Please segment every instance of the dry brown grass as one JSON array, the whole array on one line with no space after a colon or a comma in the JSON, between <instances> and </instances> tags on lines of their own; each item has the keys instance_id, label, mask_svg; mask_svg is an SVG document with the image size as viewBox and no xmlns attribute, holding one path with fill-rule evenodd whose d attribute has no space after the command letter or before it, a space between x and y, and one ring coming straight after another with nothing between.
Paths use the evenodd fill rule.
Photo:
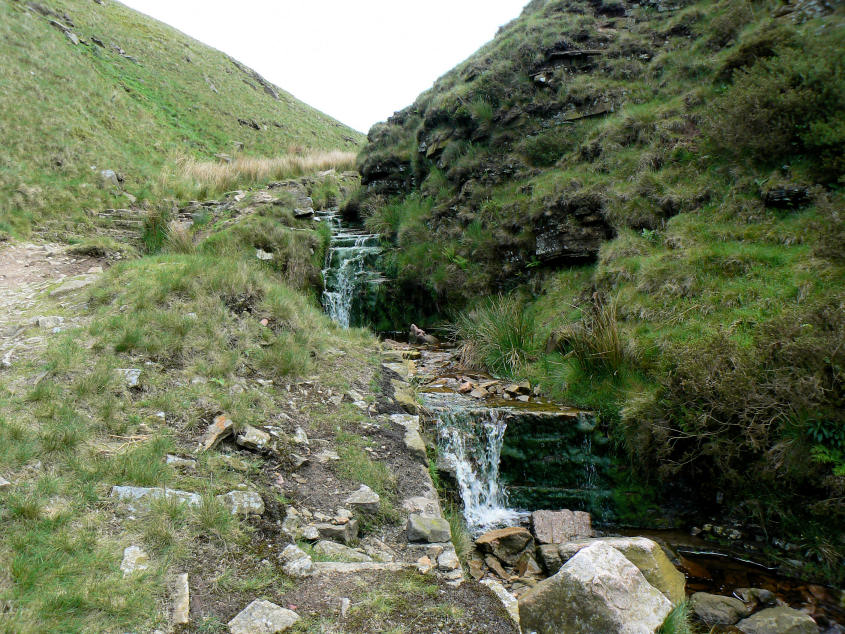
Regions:
<instances>
[{"instance_id":1,"label":"dry brown grass","mask_svg":"<svg viewBox=\"0 0 845 634\"><path fill-rule=\"evenodd\" d=\"M228 161L199 161L193 158L183 158L176 161L174 165L162 171L161 185L179 198L213 196L234 189L272 181L286 179L331 169L340 171L355 169L356 153L338 150L328 151L306 150L297 148L287 154L276 157L254 157L240 156Z\"/></svg>"}]
</instances>

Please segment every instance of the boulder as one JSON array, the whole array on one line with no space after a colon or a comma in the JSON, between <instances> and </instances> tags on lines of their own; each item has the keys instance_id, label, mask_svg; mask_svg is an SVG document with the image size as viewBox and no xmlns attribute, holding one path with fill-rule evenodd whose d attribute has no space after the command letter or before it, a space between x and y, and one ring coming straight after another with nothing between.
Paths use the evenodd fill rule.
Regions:
<instances>
[{"instance_id":1,"label":"boulder","mask_svg":"<svg viewBox=\"0 0 845 634\"><path fill-rule=\"evenodd\" d=\"M777 597L769 590L758 588L738 588L734 590L734 595L745 603L758 604L766 606L775 606L777 603Z\"/></svg>"},{"instance_id":2,"label":"boulder","mask_svg":"<svg viewBox=\"0 0 845 634\"><path fill-rule=\"evenodd\" d=\"M562 567L563 563L560 556L558 545L552 544L546 544L538 547L537 551L540 561L548 575L553 575Z\"/></svg>"},{"instance_id":3,"label":"boulder","mask_svg":"<svg viewBox=\"0 0 845 634\"><path fill-rule=\"evenodd\" d=\"M818 634L819 628L811 617L803 612L787 607L774 607L762 610L736 624L736 628L747 634Z\"/></svg>"},{"instance_id":4,"label":"boulder","mask_svg":"<svg viewBox=\"0 0 845 634\"><path fill-rule=\"evenodd\" d=\"M276 634L286 631L301 619L296 613L288 609L282 608L266 600L260 599L252 602L228 623L229 633L234 634Z\"/></svg>"},{"instance_id":5,"label":"boulder","mask_svg":"<svg viewBox=\"0 0 845 634\"><path fill-rule=\"evenodd\" d=\"M673 607L668 599L648 582L640 571L617 550L604 543L595 543L582 549L565 564L557 574L542 581L519 599L520 620L523 631L541 634L590 634L601 632L628 634L652 634L662 623Z\"/></svg>"},{"instance_id":6,"label":"boulder","mask_svg":"<svg viewBox=\"0 0 845 634\"><path fill-rule=\"evenodd\" d=\"M694 613L708 626L723 625L732 625L750 614L750 611L743 602L736 598L701 592L697 592L690 597L690 605Z\"/></svg>"},{"instance_id":7,"label":"boulder","mask_svg":"<svg viewBox=\"0 0 845 634\"><path fill-rule=\"evenodd\" d=\"M521 554L526 548L533 544L533 538L527 529L519 527L510 527L487 532L476 540L476 545L484 552L490 553L506 564L511 566L515 565Z\"/></svg>"},{"instance_id":8,"label":"boulder","mask_svg":"<svg viewBox=\"0 0 845 634\"><path fill-rule=\"evenodd\" d=\"M369 562L373 559L367 555L341 544L325 540L320 540L314 546L314 551L321 555L342 561L351 562Z\"/></svg>"},{"instance_id":9,"label":"boulder","mask_svg":"<svg viewBox=\"0 0 845 634\"><path fill-rule=\"evenodd\" d=\"M345 504L354 510L367 514L374 514L378 513L380 506L380 499L379 495L366 485L362 484L358 490L353 493L345 500Z\"/></svg>"},{"instance_id":10,"label":"boulder","mask_svg":"<svg viewBox=\"0 0 845 634\"><path fill-rule=\"evenodd\" d=\"M562 544L575 539L592 537L591 518L589 513L579 511L559 510L561 511L540 510L532 513L531 518L534 535L539 544Z\"/></svg>"},{"instance_id":11,"label":"boulder","mask_svg":"<svg viewBox=\"0 0 845 634\"><path fill-rule=\"evenodd\" d=\"M409 542L438 543L451 541L451 529L449 523L444 519L436 517L429 517L418 514L410 514L407 526L407 537Z\"/></svg>"},{"instance_id":12,"label":"boulder","mask_svg":"<svg viewBox=\"0 0 845 634\"><path fill-rule=\"evenodd\" d=\"M582 549L598 543L603 543L618 550L642 572L648 582L662 592L673 604L681 602L685 599L685 579L682 573L677 570L657 543L649 539L641 537L610 537L596 539L576 540L559 546L560 559L565 562Z\"/></svg>"},{"instance_id":13,"label":"boulder","mask_svg":"<svg viewBox=\"0 0 845 634\"><path fill-rule=\"evenodd\" d=\"M252 515L263 515L265 509L263 501L261 497L258 493L251 491L233 491L226 494L217 496L217 500L234 515L241 515L245 516Z\"/></svg>"}]
</instances>

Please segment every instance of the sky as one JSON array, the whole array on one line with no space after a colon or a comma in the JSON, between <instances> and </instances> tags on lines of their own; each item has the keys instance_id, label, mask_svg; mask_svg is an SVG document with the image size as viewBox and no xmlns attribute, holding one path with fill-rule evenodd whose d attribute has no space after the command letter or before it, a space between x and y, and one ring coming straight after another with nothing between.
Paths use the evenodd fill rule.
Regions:
<instances>
[{"instance_id":1,"label":"sky","mask_svg":"<svg viewBox=\"0 0 845 634\"><path fill-rule=\"evenodd\" d=\"M519 15L526 0L284 0L121 0L125 4L170 25L200 41L229 54L301 100L362 132L413 102L418 94L430 87L436 79L492 39L499 27Z\"/></svg>"}]
</instances>

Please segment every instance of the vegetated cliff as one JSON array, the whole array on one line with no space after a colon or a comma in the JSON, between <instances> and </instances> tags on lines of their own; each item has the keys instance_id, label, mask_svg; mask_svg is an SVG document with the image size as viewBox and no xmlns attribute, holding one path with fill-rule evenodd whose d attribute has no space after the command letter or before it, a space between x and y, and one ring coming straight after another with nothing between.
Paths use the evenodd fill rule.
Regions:
<instances>
[{"instance_id":1,"label":"vegetated cliff","mask_svg":"<svg viewBox=\"0 0 845 634\"><path fill-rule=\"evenodd\" d=\"M771 533L802 534L809 555L835 570L844 549L836 529L845 518L845 398L843 394L843 229L841 184L845 165L845 84L843 80L843 8L835 2L719 1L534 0L484 48L441 78L411 106L373 127L359 161L364 188L345 211L383 234L393 248L389 257L396 307L376 325L404 327L409 318L434 321L456 309L467 310L457 327L476 363L493 367L514 358L510 373L534 377L550 394L598 410L633 468L620 470L618 512L623 519L645 522L664 485L679 486L698 512L740 521ZM491 303L480 298L515 291Z\"/></svg>"},{"instance_id":2,"label":"vegetated cliff","mask_svg":"<svg viewBox=\"0 0 845 634\"><path fill-rule=\"evenodd\" d=\"M275 157L292 145L316 149L357 149L363 136L303 103L228 56L119 3L88 0L10 0L0 4L0 139L0 231L25 233L33 223L42 228L45 221L79 221L82 209L129 205L120 188L140 199L156 197L151 190L164 164L185 157L211 160L217 153Z\"/></svg>"}]
</instances>

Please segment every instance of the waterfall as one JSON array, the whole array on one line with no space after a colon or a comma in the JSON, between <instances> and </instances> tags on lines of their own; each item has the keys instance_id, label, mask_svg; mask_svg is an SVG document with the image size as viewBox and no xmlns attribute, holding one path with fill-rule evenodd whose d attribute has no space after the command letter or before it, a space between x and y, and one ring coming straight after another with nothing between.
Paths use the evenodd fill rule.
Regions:
<instances>
[{"instance_id":1,"label":"waterfall","mask_svg":"<svg viewBox=\"0 0 845 634\"><path fill-rule=\"evenodd\" d=\"M322 303L326 312L333 321L346 328L360 324L361 310L367 294L382 281L375 267L382 250L379 245L379 235L368 233L363 230L344 227L336 209L318 212L318 218L329 225L332 235L323 270L324 289L322 296Z\"/></svg>"},{"instance_id":2,"label":"waterfall","mask_svg":"<svg viewBox=\"0 0 845 634\"><path fill-rule=\"evenodd\" d=\"M498 410L469 411L456 408L441 411L438 417L437 430L441 457L454 469L464 509L464 517L472 533L480 533L495 527L512 525L521 514L508 507L507 493L499 481L499 464L504 436L507 426Z\"/></svg>"}]
</instances>

